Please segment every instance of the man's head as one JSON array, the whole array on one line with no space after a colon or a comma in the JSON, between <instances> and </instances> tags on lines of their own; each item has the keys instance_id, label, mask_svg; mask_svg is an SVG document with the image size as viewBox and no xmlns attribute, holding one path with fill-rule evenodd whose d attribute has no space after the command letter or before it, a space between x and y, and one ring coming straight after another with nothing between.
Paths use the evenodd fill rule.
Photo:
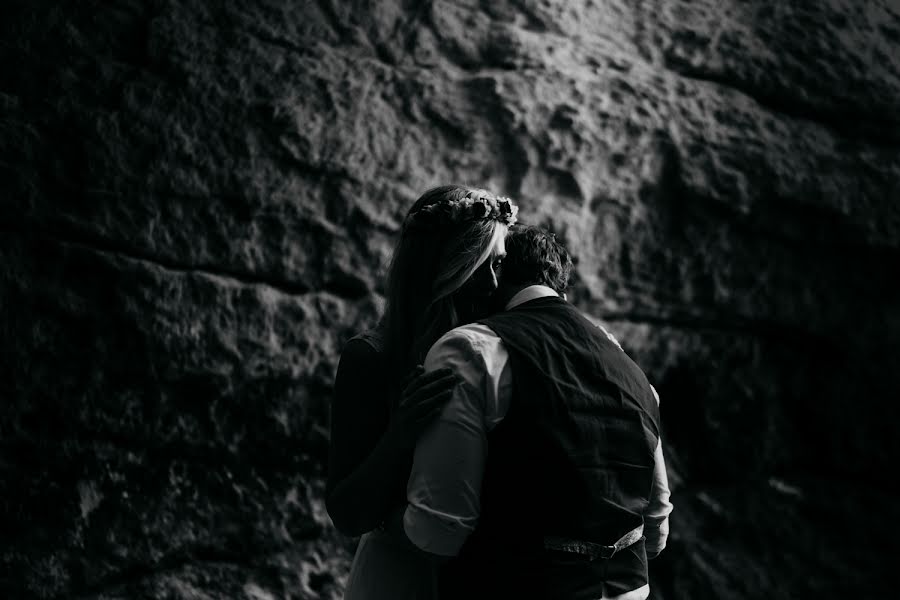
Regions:
<instances>
[{"instance_id":1,"label":"man's head","mask_svg":"<svg viewBox=\"0 0 900 600\"><path fill-rule=\"evenodd\" d=\"M572 260L567 250L556 238L554 234L540 227L521 225L511 227L505 241L506 256L503 261L500 285L496 294L496 304L501 308L520 290L530 285L540 284L548 286L561 295L566 290L572 266Z\"/></svg>"}]
</instances>

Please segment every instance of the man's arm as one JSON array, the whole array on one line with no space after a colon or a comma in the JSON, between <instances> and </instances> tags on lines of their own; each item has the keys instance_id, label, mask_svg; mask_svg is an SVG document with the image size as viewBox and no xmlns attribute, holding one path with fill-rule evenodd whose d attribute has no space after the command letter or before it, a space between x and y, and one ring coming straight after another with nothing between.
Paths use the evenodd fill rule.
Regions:
<instances>
[{"instance_id":1,"label":"man's arm","mask_svg":"<svg viewBox=\"0 0 900 600\"><path fill-rule=\"evenodd\" d=\"M646 538L646 550L648 558L654 558L665 548L669 531L668 517L674 507L669 500L670 494L663 455L661 439L657 446L655 457L654 478L649 505L644 514L644 534Z\"/></svg>"},{"instance_id":2,"label":"man's arm","mask_svg":"<svg viewBox=\"0 0 900 600\"><path fill-rule=\"evenodd\" d=\"M403 517L404 530L410 541L421 550L442 557L455 556L477 524L480 512L480 491L487 454L487 431L486 408L497 407L499 374L506 362L506 354L498 338L485 326L473 325L455 330L441 338L430 351L424 362L427 370L449 366L462 380L454 389L454 394L435 423L427 429L417 443L407 491L408 506Z\"/></svg>"},{"instance_id":3,"label":"man's arm","mask_svg":"<svg viewBox=\"0 0 900 600\"><path fill-rule=\"evenodd\" d=\"M648 558L655 558L665 548L669 531L668 515L673 511L673 506L670 501L670 493L664 459L661 438L659 438L655 452L655 460L652 489L649 503L644 515L644 534L646 538L645 546ZM650 385L658 404L659 398L657 391Z\"/></svg>"}]
</instances>

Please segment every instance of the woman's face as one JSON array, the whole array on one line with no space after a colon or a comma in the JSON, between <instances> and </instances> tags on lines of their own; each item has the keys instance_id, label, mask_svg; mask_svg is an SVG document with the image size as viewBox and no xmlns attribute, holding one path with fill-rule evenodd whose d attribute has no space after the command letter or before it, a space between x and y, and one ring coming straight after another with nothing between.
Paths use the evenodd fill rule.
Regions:
<instances>
[{"instance_id":1,"label":"woman's face","mask_svg":"<svg viewBox=\"0 0 900 600\"><path fill-rule=\"evenodd\" d=\"M503 259L506 254L504 239L501 235L496 241L487 258L458 291L456 301L460 316L465 323L488 315L491 303L491 298L498 288L498 280Z\"/></svg>"}]
</instances>

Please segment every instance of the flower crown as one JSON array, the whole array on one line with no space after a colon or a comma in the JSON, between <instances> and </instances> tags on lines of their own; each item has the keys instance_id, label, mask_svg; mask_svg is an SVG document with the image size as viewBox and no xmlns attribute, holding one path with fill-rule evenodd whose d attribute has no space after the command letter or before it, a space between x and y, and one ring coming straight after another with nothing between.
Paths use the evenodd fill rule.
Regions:
<instances>
[{"instance_id":1,"label":"flower crown","mask_svg":"<svg viewBox=\"0 0 900 600\"><path fill-rule=\"evenodd\" d=\"M480 189L475 189L470 191L462 198L458 200L447 200L428 205L409 215L408 219L409 225L424 226L437 226L483 220L495 220L511 227L517 220L518 208L509 197L497 196L486 190Z\"/></svg>"}]
</instances>

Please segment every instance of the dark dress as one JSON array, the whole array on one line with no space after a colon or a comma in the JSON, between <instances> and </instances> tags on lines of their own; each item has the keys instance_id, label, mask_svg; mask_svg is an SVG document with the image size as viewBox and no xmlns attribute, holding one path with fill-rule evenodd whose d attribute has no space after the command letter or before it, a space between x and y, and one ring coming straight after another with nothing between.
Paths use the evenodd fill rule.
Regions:
<instances>
[{"instance_id":1,"label":"dark dress","mask_svg":"<svg viewBox=\"0 0 900 600\"><path fill-rule=\"evenodd\" d=\"M411 462L411 456L404 462L392 465L383 472L369 472L361 475L370 479L360 486L360 497L354 498L353 512L361 516L357 527L366 531L361 537L346 586L344 600L431 600L436 598L436 570L424 556L413 551L405 540L400 519L406 504L406 488ZM383 338L376 329L354 337L345 346L335 383L335 395L332 407L332 449L329 468L329 486L334 485L360 466L375 449L387 428L391 411L390 392L386 376Z\"/></svg>"}]
</instances>

